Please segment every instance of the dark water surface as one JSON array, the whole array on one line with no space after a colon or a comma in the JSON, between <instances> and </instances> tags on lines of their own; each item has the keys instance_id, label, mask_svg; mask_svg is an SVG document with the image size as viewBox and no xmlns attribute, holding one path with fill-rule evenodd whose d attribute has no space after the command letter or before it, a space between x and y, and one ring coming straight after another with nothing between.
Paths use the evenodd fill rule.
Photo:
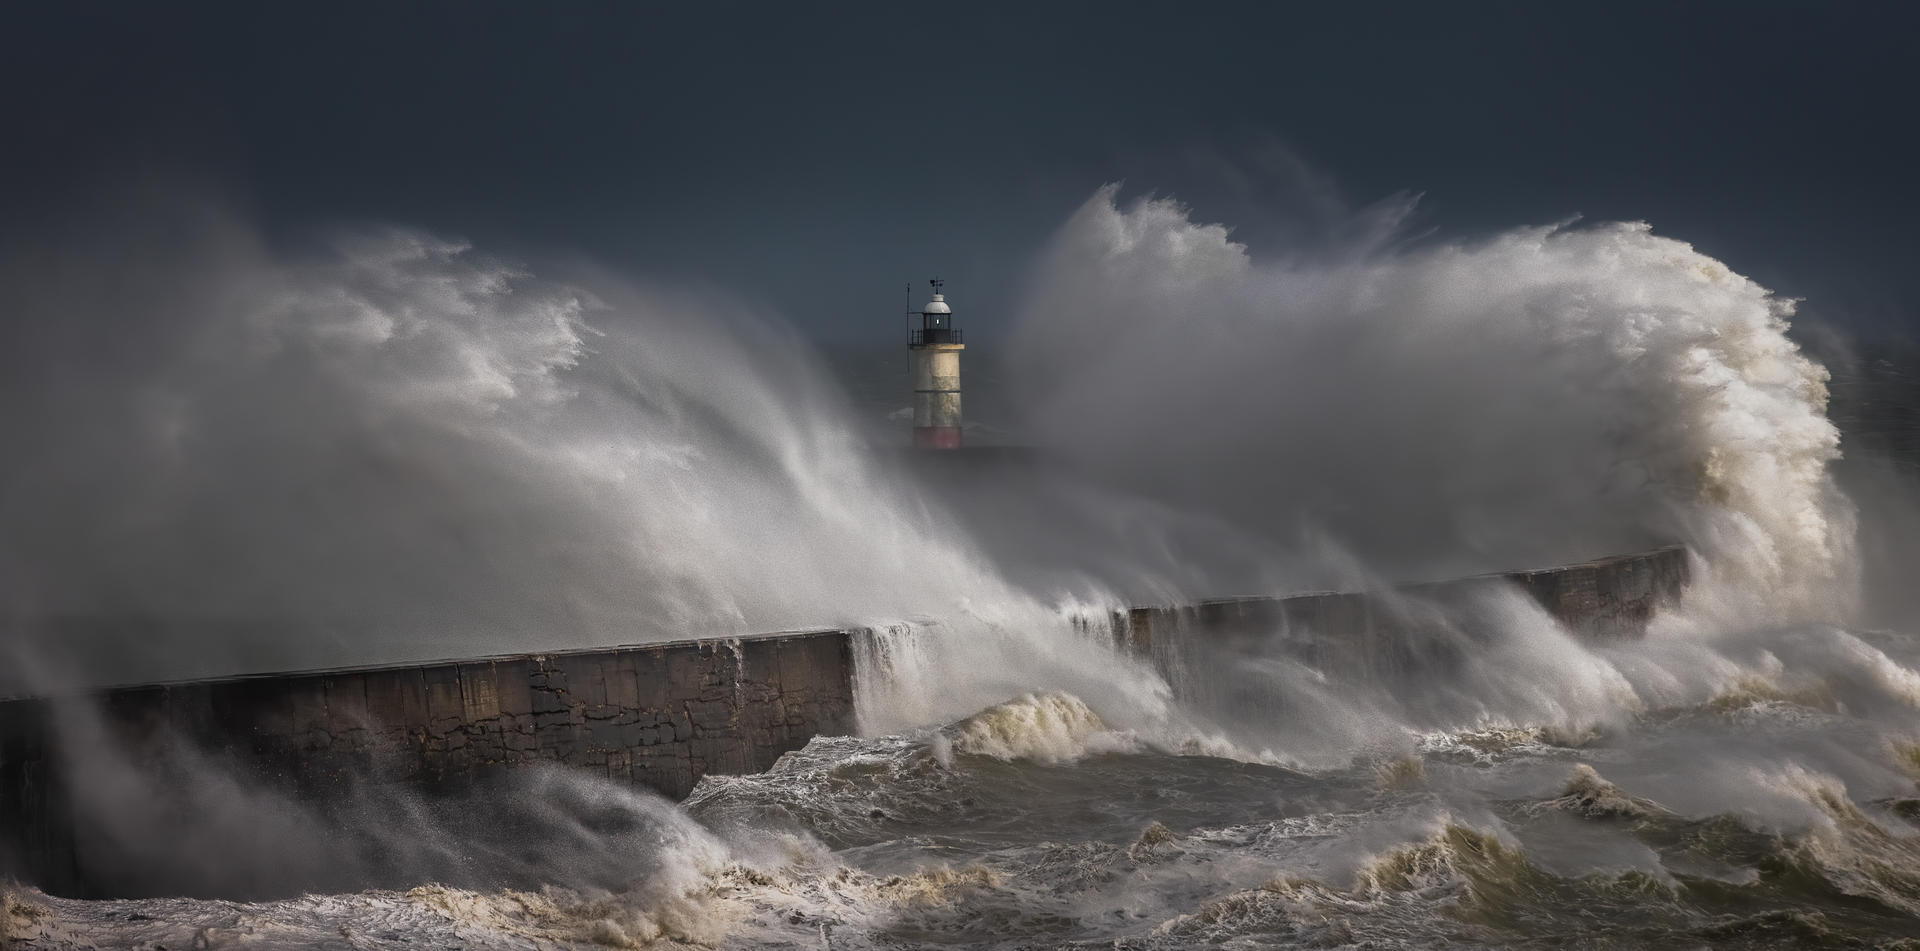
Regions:
<instances>
[{"instance_id":1,"label":"dark water surface","mask_svg":"<svg viewBox=\"0 0 1920 951\"><path fill-rule=\"evenodd\" d=\"M1253 752L1199 732L1183 743L1109 726L1126 715L1063 693L1024 695L942 728L871 738L821 738L763 775L710 778L681 806L570 775L548 777L539 797L569 804L571 829L605 833L529 844L562 885L421 887L246 903L204 900L67 901L16 888L7 893L5 928L13 947L437 947L676 946L830 948L995 947L1920 947L1920 637L1811 626L1743 634L1749 663L1695 702L1639 708L1577 730L1551 722L1412 734L1351 752L1344 765L1309 767L1272 748ZM1592 649L1620 671L1673 659L1658 631L1644 643Z\"/></svg>"}]
</instances>

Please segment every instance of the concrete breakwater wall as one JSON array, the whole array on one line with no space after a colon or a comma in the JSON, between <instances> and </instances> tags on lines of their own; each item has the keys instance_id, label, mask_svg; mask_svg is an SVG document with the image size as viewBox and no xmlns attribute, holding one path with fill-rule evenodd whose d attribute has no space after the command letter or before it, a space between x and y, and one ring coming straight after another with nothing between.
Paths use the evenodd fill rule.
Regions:
<instances>
[{"instance_id":1,"label":"concrete breakwater wall","mask_svg":"<svg viewBox=\"0 0 1920 951\"><path fill-rule=\"evenodd\" d=\"M760 772L816 735L844 735L856 731L854 641L863 631L822 631L118 688L81 698L0 701L0 870L65 895L110 895L120 855L76 793L91 760L113 758L147 771L183 746L252 784L310 804L324 804L370 782L438 796L458 795L516 768L552 762L682 798L703 775ZM1312 645L1309 659L1327 669L1417 661L1419 638L1402 635L1497 588L1516 587L1570 627L1594 636L1630 636L1683 591L1689 577L1686 551L1667 549L1578 565L1397 589L1400 596L1330 594L1234 599L1120 612L1111 621L1119 642L1160 661L1172 678L1181 660L1246 643Z\"/></svg>"},{"instance_id":2,"label":"concrete breakwater wall","mask_svg":"<svg viewBox=\"0 0 1920 951\"><path fill-rule=\"evenodd\" d=\"M1571 632L1593 639L1637 638L1660 609L1678 603L1692 577L1687 549L1676 546L1553 568L1498 573L1363 593L1337 592L1211 600L1191 605L1136 608L1113 617L1115 637L1128 650L1155 659L1171 677L1197 654L1230 652L1285 653L1324 669L1393 672L1449 661L1445 654L1456 634L1481 622L1480 613L1498 605L1496 596L1518 590Z\"/></svg>"},{"instance_id":3,"label":"concrete breakwater wall","mask_svg":"<svg viewBox=\"0 0 1920 951\"><path fill-rule=\"evenodd\" d=\"M514 656L390 667L283 674L115 689L85 700L30 699L0 703L0 862L0 868L56 893L97 894L121 861L116 844L96 833L95 821L77 813L74 783L92 781L88 758L117 758L134 768L161 772L159 760L182 745L251 784L315 805L347 794L357 783L396 784L431 795L458 794L507 770L552 761L681 798L703 774L760 772L816 735L854 731L851 639L846 631L816 631L741 638Z\"/></svg>"}]
</instances>

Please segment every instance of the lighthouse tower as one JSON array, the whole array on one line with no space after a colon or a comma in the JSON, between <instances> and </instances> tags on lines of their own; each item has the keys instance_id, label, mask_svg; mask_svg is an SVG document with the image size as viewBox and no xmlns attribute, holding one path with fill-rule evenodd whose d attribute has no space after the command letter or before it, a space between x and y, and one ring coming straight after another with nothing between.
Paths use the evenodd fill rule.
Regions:
<instances>
[{"instance_id":1,"label":"lighthouse tower","mask_svg":"<svg viewBox=\"0 0 1920 951\"><path fill-rule=\"evenodd\" d=\"M925 449L958 449L961 445L961 425L960 353L964 349L961 333L952 323L952 312L942 293L943 281L936 279L929 282L933 290L932 298L921 310L919 327L911 332L909 343L914 387L913 418L915 447Z\"/></svg>"}]
</instances>

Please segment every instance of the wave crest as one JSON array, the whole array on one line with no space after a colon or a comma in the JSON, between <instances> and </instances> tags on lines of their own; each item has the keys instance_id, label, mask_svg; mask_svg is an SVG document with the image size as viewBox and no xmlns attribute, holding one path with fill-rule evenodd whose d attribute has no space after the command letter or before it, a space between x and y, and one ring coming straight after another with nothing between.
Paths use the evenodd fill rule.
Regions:
<instances>
[{"instance_id":1,"label":"wave crest","mask_svg":"<svg viewBox=\"0 0 1920 951\"><path fill-rule=\"evenodd\" d=\"M1027 759L1047 763L1069 762L1098 753L1134 751L1140 747L1133 735L1113 732L1085 702L1072 695L1058 692L1030 693L979 712L950 728L953 750L1005 760Z\"/></svg>"},{"instance_id":2,"label":"wave crest","mask_svg":"<svg viewBox=\"0 0 1920 951\"><path fill-rule=\"evenodd\" d=\"M1838 455L1838 431L1825 417L1827 373L1785 335L1795 304L1641 222L1524 227L1475 242L1358 242L1350 253L1258 258L1220 225L1197 223L1177 201L1147 198L1121 207L1114 185L1099 190L1055 236L1020 319L1012 368L1041 438L1096 469L1280 539L1317 528L1377 569L1431 574L1545 563L1683 539L1766 615L1825 609L1850 597L1854 583L1853 510L1825 469Z\"/></svg>"}]
</instances>

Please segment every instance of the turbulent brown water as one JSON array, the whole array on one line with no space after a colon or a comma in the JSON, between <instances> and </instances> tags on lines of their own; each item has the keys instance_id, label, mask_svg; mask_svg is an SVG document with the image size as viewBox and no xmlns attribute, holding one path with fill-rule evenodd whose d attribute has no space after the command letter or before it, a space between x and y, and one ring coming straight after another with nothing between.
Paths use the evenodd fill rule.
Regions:
<instances>
[{"instance_id":1,"label":"turbulent brown water","mask_svg":"<svg viewBox=\"0 0 1920 951\"><path fill-rule=\"evenodd\" d=\"M1748 634L1754 667L1715 673L1719 685L1689 703L1644 707L1581 732L1517 723L1409 735L1402 747L1359 753L1340 766L1312 769L1196 735L1178 743L1115 728L1079 698L1057 692L1021 696L940 728L869 738L820 738L760 776L710 777L680 806L576 777L553 777L548 800L577 799L583 823L615 814L644 833L618 838L635 880L588 887L459 888L440 885L247 903L202 900L68 901L16 887L6 893L6 933L17 947L548 947L572 945L835 948L1026 947L1906 947L1920 938L1920 700L1920 637L1806 627ZM1597 659L1626 672L1662 650L1657 642L1597 650ZM586 864L620 859L596 847L580 854Z\"/></svg>"},{"instance_id":2,"label":"turbulent brown water","mask_svg":"<svg viewBox=\"0 0 1920 951\"><path fill-rule=\"evenodd\" d=\"M1373 947L1920 947L1920 641L1907 558L1920 516L1908 473L1847 459L1826 409L1826 372L1787 337L1793 306L1689 247L1634 224L1522 228L1475 243L1402 243L1392 226L1355 246L1265 260L1166 200L1121 204L1108 188L1077 212L1038 263L1004 363L1020 427L1062 462L1014 492L904 484L861 446L864 424L791 333L751 309L584 275L591 294L411 232L365 236L313 261L284 261L244 236L155 252L179 266L56 281L10 272L0 302L47 338L8 342L6 443L48 449L2 469L8 615L94 610L165 621L140 639L22 644L0 687L478 653L821 624L872 625L857 651L860 736L819 738L763 775L707 778L683 804L571 772L528 771L469 801L427 803L388 789L322 816L192 763L166 776L105 770L119 797L157 797L180 828L134 829L119 815L89 817L125 849L142 893L202 896L78 902L6 885L0 932L15 947ZM1108 634L1075 621L1126 603L1334 587L1551 563L1674 540L1695 552L1695 587L1639 641L1583 642L1518 594L1490 599L1391 654L1430 660L1387 670L1328 668L1259 638L1146 662L1112 652ZM94 309L153 308L152 339L121 348L115 374L84 374Z\"/></svg>"}]
</instances>

